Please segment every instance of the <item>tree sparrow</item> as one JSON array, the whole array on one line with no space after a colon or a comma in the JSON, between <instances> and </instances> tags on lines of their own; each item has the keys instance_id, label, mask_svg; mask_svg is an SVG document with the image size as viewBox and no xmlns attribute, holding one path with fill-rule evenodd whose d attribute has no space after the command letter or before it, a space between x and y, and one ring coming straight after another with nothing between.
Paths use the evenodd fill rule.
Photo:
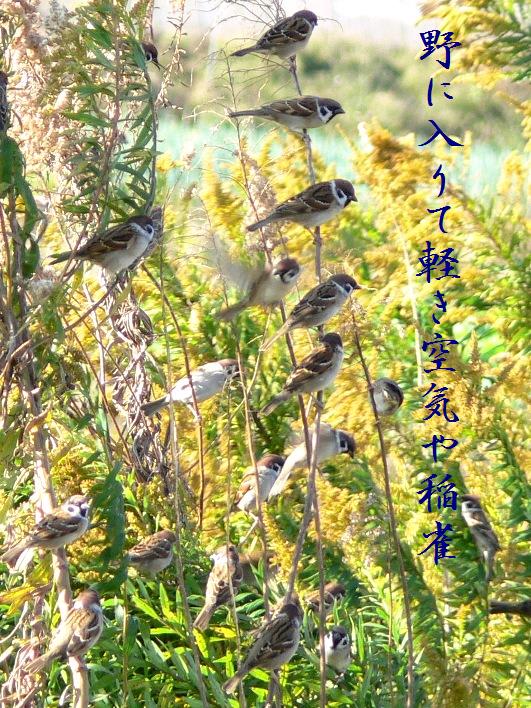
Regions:
<instances>
[{"instance_id":1,"label":"tree sparrow","mask_svg":"<svg viewBox=\"0 0 531 708\"><path fill-rule=\"evenodd\" d=\"M325 611L328 613L333 607L335 603L340 601L345 596L346 592L344 585L336 581L332 581L325 584L324 589L324 599ZM310 609L316 612L320 612L320 591L318 589L307 596L306 601Z\"/></svg>"},{"instance_id":2,"label":"tree sparrow","mask_svg":"<svg viewBox=\"0 0 531 708\"><path fill-rule=\"evenodd\" d=\"M318 22L316 15L312 11L302 10L289 17L282 19L264 33L257 42L253 45L234 52L231 56L240 57L253 52L275 55L281 58L287 58L295 55L307 45L314 29Z\"/></svg>"},{"instance_id":3,"label":"tree sparrow","mask_svg":"<svg viewBox=\"0 0 531 708\"><path fill-rule=\"evenodd\" d=\"M28 565L32 558L34 549L56 549L71 543L84 534L89 525L89 502L87 497L82 495L73 495L59 507L55 509L34 526L27 536L10 548L1 556L1 560L17 570L22 570Z\"/></svg>"},{"instance_id":4,"label":"tree sparrow","mask_svg":"<svg viewBox=\"0 0 531 708\"><path fill-rule=\"evenodd\" d=\"M281 392L272 399L260 412L264 415L268 415L279 405L288 400L294 395L321 391L331 386L341 367L344 354L341 337L335 333L328 333L321 337L321 345L316 348L295 367L289 376Z\"/></svg>"},{"instance_id":5,"label":"tree sparrow","mask_svg":"<svg viewBox=\"0 0 531 708\"><path fill-rule=\"evenodd\" d=\"M318 465L337 454L347 454L353 459L356 448L354 438L343 430L335 429L322 421L319 427L319 436L316 459ZM307 466L308 457L305 442L301 442L287 457L282 469L269 493L269 499L281 493L285 487L292 471L295 469ZM315 430L313 426L309 431L310 441L312 443Z\"/></svg>"},{"instance_id":6,"label":"tree sparrow","mask_svg":"<svg viewBox=\"0 0 531 708\"><path fill-rule=\"evenodd\" d=\"M52 256L52 265L68 261L71 258L75 260L87 260L100 266L113 275L130 267L137 259L141 257L149 246L154 237L155 231L152 219L147 216L143 215L133 217L103 232L95 234L86 244L75 251L68 251Z\"/></svg>"},{"instance_id":7,"label":"tree sparrow","mask_svg":"<svg viewBox=\"0 0 531 708\"><path fill-rule=\"evenodd\" d=\"M344 673L348 668L352 660L351 651L351 640L346 630L340 626L334 626L325 636L325 656L326 664L339 673Z\"/></svg>"},{"instance_id":8,"label":"tree sparrow","mask_svg":"<svg viewBox=\"0 0 531 708\"><path fill-rule=\"evenodd\" d=\"M494 561L496 552L500 549L499 541L486 515L481 506L479 496L466 494L461 496L462 504L462 515L471 532L475 543L486 564L486 582L488 582L494 577Z\"/></svg>"},{"instance_id":9,"label":"tree sparrow","mask_svg":"<svg viewBox=\"0 0 531 708\"><path fill-rule=\"evenodd\" d=\"M237 361L233 359L222 359L222 360L205 364L190 372L191 386L189 377L185 376L177 381L170 393L156 400L144 404L140 407L146 416L152 416L172 403L179 402L185 404L195 416L193 391L198 403L203 402L221 392L225 385L231 382L233 378L239 375L239 370Z\"/></svg>"},{"instance_id":10,"label":"tree sparrow","mask_svg":"<svg viewBox=\"0 0 531 708\"><path fill-rule=\"evenodd\" d=\"M312 289L303 297L291 312L284 323L277 332L262 345L262 351L269 349L274 342L289 331L300 328L306 328L317 327L324 324L336 314L337 314L353 291L361 288L351 276L344 274L337 274Z\"/></svg>"},{"instance_id":11,"label":"tree sparrow","mask_svg":"<svg viewBox=\"0 0 531 708\"><path fill-rule=\"evenodd\" d=\"M103 625L103 615L98 592L89 589L81 592L77 597L65 620L60 623L53 635L47 652L24 667L24 671L32 674L47 668L54 660L60 658L79 657L85 654L97 641L102 633Z\"/></svg>"},{"instance_id":12,"label":"tree sparrow","mask_svg":"<svg viewBox=\"0 0 531 708\"><path fill-rule=\"evenodd\" d=\"M139 543L129 550L128 555L128 562L140 571L154 575L169 566L173 558L173 545L177 539L173 532L166 530L162 530L150 536Z\"/></svg>"},{"instance_id":13,"label":"tree sparrow","mask_svg":"<svg viewBox=\"0 0 531 708\"><path fill-rule=\"evenodd\" d=\"M291 258L284 258L272 265L267 264L264 269L255 273L247 288L247 292L244 298L237 303L220 311L216 316L220 319L231 320L248 307L256 306L267 307L279 304L294 287L300 275L301 269L297 261Z\"/></svg>"},{"instance_id":14,"label":"tree sparrow","mask_svg":"<svg viewBox=\"0 0 531 708\"><path fill-rule=\"evenodd\" d=\"M332 99L313 96L303 96L290 99L280 100L258 107L239 111L229 112L229 118L236 118L248 116L258 117L273 121L290 130L298 132L325 125L337 115L345 113L340 103Z\"/></svg>"},{"instance_id":15,"label":"tree sparrow","mask_svg":"<svg viewBox=\"0 0 531 708\"><path fill-rule=\"evenodd\" d=\"M279 455L271 454L267 454L257 462L259 496L260 505L268 500L271 489L283 467L286 458ZM253 512L257 510L256 495L256 486L255 471L254 467L249 467L244 474L235 498L233 506L248 514L253 515Z\"/></svg>"},{"instance_id":16,"label":"tree sparrow","mask_svg":"<svg viewBox=\"0 0 531 708\"><path fill-rule=\"evenodd\" d=\"M357 200L353 185L347 179L335 179L330 181L318 183L310 187L277 206L269 216L247 227L247 231L254 231L264 227L269 224L284 221L293 222L310 229L319 226L339 214L350 203Z\"/></svg>"},{"instance_id":17,"label":"tree sparrow","mask_svg":"<svg viewBox=\"0 0 531 708\"><path fill-rule=\"evenodd\" d=\"M381 378L373 382L373 394L374 400L378 414L382 416L387 416L391 415L397 411L403 403L404 397L402 390L396 382L388 378Z\"/></svg>"},{"instance_id":18,"label":"tree sparrow","mask_svg":"<svg viewBox=\"0 0 531 708\"><path fill-rule=\"evenodd\" d=\"M236 595L243 578L243 572L239 560L239 554L233 545L219 547L211 557L214 564L208 578L205 595L205 603L194 623L195 628L203 631L207 628L214 611L219 607L230 602L231 596L229 577L231 582L234 595Z\"/></svg>"},{"instance_id":19,"label":"tree sparrow","mask_svg":"<svg viewBox=\"0 0 531 708\"><path fill-rule=\"evenodd\" d=\"M300 631L303 613L299 602L296 598L291 602L285 603L273 617L258 630L256 637L239 669L222 687L227 694L233 693L241 681L252 669L257 668L267 671L273 671L278 669L284 664L290 661L297 650L300 640Z\"/></svg>"},{"instance_id":20,"label":"tree sparrow","mask_svg":"<svg viewBox=\"0 0 531 708\"><path fill-rule=\"evenodd\" d=\"M149 42L140 42L145 56L146 62L151 62L160 69L163 68L158 61L158 52L157 48L153 43Z\"/></svg>"}]
</instances>

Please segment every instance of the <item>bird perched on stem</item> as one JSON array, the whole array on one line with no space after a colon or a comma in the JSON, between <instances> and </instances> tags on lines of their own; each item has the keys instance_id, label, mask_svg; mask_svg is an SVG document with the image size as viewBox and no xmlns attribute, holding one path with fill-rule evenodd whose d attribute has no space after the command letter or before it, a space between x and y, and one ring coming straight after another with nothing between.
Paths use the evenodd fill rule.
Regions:
<instances>
[{"instance_id":1,"label":"bird perched on stem","mask_svg":"<svg viewBox=\"0 0 531 708\"><path fill-rule=\"evenodd\" d=\"M266 352L274 342L286 333L295 329L318 327L324 324L336 314L337 314L352 293L360 287L353 277L346 274L335 274L324 282L319 284L306 294L293 309L280 329L262 345L261 350Z\"/></svg>"},{"instance_id":2,"label":"bird perched on stem","mask_svg":"<svg viewBox=\"0 0 531 708\"><path fill-rule=\"evenodd\" d=\"M97 264L113 275L128 268L138 259L142 256L154 238L155 232L153 221L149 216L142 215L132 217L121 223L105 231L97 233L77 250L65 252L52 256L51 265L67 262L70 258L77 261L87 261Z\"/></svg>"},{"instance_id":3,"label":"bird perched on stem","mask_svg":"<svg viewBox=\"0 0 531 708\"><path fill-rule=\"evenodd\" d=\"M279 100L259 107L237 111L228 112L229 118L237 118L249 116L261 118L272 121L290 130L299 132L325 125L336 116L345 112L339 102L332 99L313 96L302 96L291 99Z\"/></svg>"},{"instance_id":4,"label":"bird perched on stem","mask_svg":"<svg viewBox=\"0 0 531 708\"><path fill-rule=\"evenodd\" d=\"M267 405L260 411L264 415L268 415L279 405L294 396L304 393L314 393L323 390L331 385L339 372L343 360L344 352L341 337L335 333L328 333L321 337L321 345L314 349L311 353L295 366L280 393L273 397Z\"/></svg>"},{"instance_id":5,"label":"bird perched on stem","mask_svg":"<svg viewBox=\"0 0 531 708\"><path fill-rule=\"evenodd\" d=\"M141 408L145 415L150 416L154 415L172 403L178 402L186 405L191 411L195 418L194 397L194 392L197 403L203 402L221 392L226 384L230 383L240 373L238 363L235 359L223 359L216 362L207 363L190 372L190 377L185 376L178 380L169 393L159 399L143 404Z\"/></svg>"},{"instance_id":6,"label":"bird perched on stem","mask_svg":"<svg viewBox=\"0 0 531 708\"><path fill-rule=\"evenodd\" d=\"M326 664L340 674L344 673L348 668L352 660L351 649L351 641L348 632L341 626L333 626L325 636L325 656Z\"/></svg>"},{"instance_id":7,"label":"bird perched on stem","mask_svg":"<svg viewBox=\"0 0 531 708\"><path fill-rule=\"evenodd\" d=\"M173 545L177 539L173 532L166 530L162 530L148 537L129 550L128 555L128 562L140 571L154 575L169 566L173 558Z\"/></svg>"},{"instance_id":8,"label":"bird perched on stem","mask_svg":"<svg viewBox=\"0 0 531 708\"><path fill-rule=\"evenodd\" d=\"M274 454L267 454L257 461L259 500L261 504L268 500L271 489L282 469L286 458L282 456ZM249 467L244 474L234 500L233 508L238 508L247 514L254 515L253 512L257 511L256 492L256 479L254 467Z\"/></svg>"},{"instance_id":9,"label":"bird perched on stem","mask_svg":"<svg viewBox=\"0 0 531 708\"><path fill-rule=\"evenodd\" d=\"M204 606L194 622L193 627L204 631L207 627L213 614L217 608L229 602L231 598L230 585L235 597L243 578L243 572L239 560L239 554L233 545L219 547L211 557L214 564L208 578L206 589Z\"/></svg>"},{"instance_id":10,"label":"bird perched on stem","mask_svg":"<svg viewBox=\"0 0 531 708\"><path fill-rule=\"evenodd\" d=\"M496 552L501 548L497 537L481 505L479 496L466 494L461 496L462 506L462 515L466 523L469 528L475 543L486 564L486 582L489 582L494 577L494 561Z\"/></svg>"},{"instance_id":11,"label":"bird perched on stem","mask_svg":"<svg viewBox=\"0 0 531 708\"><path fill-rule=\"evenodd\" d=\"M300 631L303 613L298 600L295 596L291 602L286 602L274 615L270 620L264 623L257 633L254 641L240 667L234 675L222 687L227 694L233 693L239 684L246 675L256 667L266 671L275 671L291 660L298 648L300 640Z\"/></svg>"},{"instance_id":12,"label":"bird perched on stem","mask_svg":"<svg viewBox=\"0 0 531 708\"><path fill-rule=\"evenodd\" d=\"M402 404L404 399L404 395L399 385L389 378L380 378L373 382L373 396L377 412L382 416L389 416L396 412Z\"/></svg>"},{"instance_id":13,"label":"bird perched on stem","mask_svg":"<svg viewBox=\"0 0 531 708\"><path fill-rule=\"evenodd\" d=\"M345 595L346 591L344 585L337 581L332 581L325 584L324 589L324 601L325 611L328 613L333 607L335 603L340 601ZM320 591L319 588L306 597L306 601L310 609L316 612L320 612Z\"/></svg>"},{"instance_id":14,"label":"bird perched on stem","mask_svg":"<svg viewBox=\"0 0 531 708\"><path fill-rule=\"evenodd\" d=\"M333 218L352 202L357 200L352 182L344 179L336 179L325 182L316 183L277 206L272 213L265 218L247 227L247 231L254 231L273 223L285 221L296 223L310 229L318 226Z\"/></svg>"},{"instance_id":15,"label":"bird perched on stem","mask_svg":"<svg viewBox=\"0 0 531 708\"><path fill-rule=\"evenodd\" d=\"M24 667L24 671L31 674L38 672L46 668L56 659L60 658L67 659L71 657L79 657L85 654L97 641L102 633L103 625L103 615L98 593L94 590L89 589L81 592L77 597L65 620L60 623L52 638L47 652Z\"/></svg>"},{"instance_id":16,"label":"bird perched on stem","mask_svg":"<svg viewBox=\"0 0 531 708\"><path fill-rule=\"evenodd\" d=\"M277 56L283 58L294 56L307 45L314 29L318 22L317 16L313 12L306 10L302 10L278 22L266 31L255 44L232 53L232 56L240 57L254 52Z\"/></svg>"},{"instance_id":17,"label":"bird perched on stem","mask_svg":"<svg viewBox=\"0 0 531 708\"><path fill-rule=\"evenodd\" d=\"M23 539L10 548L1 556L1 560L17 570L22 570L30 563L34 549L43 549L47 550L59 548L73 542L83 535L88 528L90 505L87 497L83 495L73 495L64 502L60 507L56 508L39 521Z\"/></svg>"},{"instance_id":18,"label":"bird perched on stem","mask_svg":"<svg viewBox=\"0 0 531 708\"><path fill-rule=\"evenodd\" d=\"M348 454L350 458L354 457L356 447L354 438L343 430L335 429L321 421L319 428L319 435L316 459L318 465L337 454ZM285 487L293 470L299 468L307 466L308 462L308 456L304 440L288 455L282 469L269 493L269 499L281 493ZM310 443L312 443L315 430L313 426L309 431Z\"/></svg>"}]
</instances>

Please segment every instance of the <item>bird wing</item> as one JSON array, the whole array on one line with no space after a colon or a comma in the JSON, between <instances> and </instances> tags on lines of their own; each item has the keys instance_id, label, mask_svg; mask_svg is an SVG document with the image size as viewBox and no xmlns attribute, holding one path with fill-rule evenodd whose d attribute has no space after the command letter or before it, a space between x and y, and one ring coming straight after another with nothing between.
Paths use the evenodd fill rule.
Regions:
<instances>
[{"instance_id":1,"label":"bird wing","mask_svg":"<svg viewBox=\"0 0 531 708\"><path fill-rule=\"evenodd\" d=\"M312 96L304 96L299 98L283 100L277 100L263 107L284 115L300 117L307 117L313 114L316 109L316 97Z\"/></svg>"},{"instance_id":2,"label":"bird wing","mask_svg":"<svg viewBox=\"0 0 531 708\"><path fill-rule=\"evenodd\" d=\"M28 536L28 540L33 544L37 545L41 542L52 540L62 536L66 536L77 531L80 523L80 517L67 514L61 510L57 510L44 517L32 530Z\"/></svg>"},{"instance_id":3,"label":"bird wing","mask_svg":"<svg viewBox=\"0 0 531 708\"><path fill-rule=\"evenodd\" d=\"M130 549L129 554L130 558L134 561L143 561L167 558L172 553L172 543L167 539L155 538L149 538Z\"/></svg>"},{"instance_id":4,"label":"bird wing","mask_svg":"<svg viewBox=\"0 0 531 708\"><path fill-rule=\"evenodd\" d=\"M323 373L332 365L334 359L333 352L330 347L323 345L313 351L298 364L287 380L284 388L289 391L297 390L302 383Z\"/></svg>"},{"instance_id":5,"label":"bird wing","mask_svg":"<svg viewBox=\"0 0 531 708\"><path fill-rule=\"evenodd\" d=\"M279 655L289 650L294 646L295 640L293 623L285 614L281 612L262 627L259 631L255 642L252 646L247 657L244 662L245 666L249 671L253 668L272 661Z\"/></svg>"},{"instance_id":6,"label":"bird wing","mask_svg":"<svg viewBox=\"0 0 531 708\"><path fill-rule=\"evenodd\" d=\"M496 549L494 550L500 550L500 545L496 534L483 512L473 512L471 515L472 522L471 527L476 534L484 539Z\"/></svg>"},{"instance_id":7,"label":"bird wing","mask_svg":"<svg viewBox=\"0 0 531 708\"><path fill-rule=\"evenodd\" d=\"M310 291L293 309L289 316L291 320L305 319L307 315L312 315L323 311L333 303L337 296L337 290L334 282L326 281Z\"/></svg>"},{"instance_id":8,"label":"bird wing","mask_svg":"<svg viewBox=\"0 0 531 708\"><path fill-rule=\"evenodd\" d=\"M125 250L128 246L131 239L136 234L136 228L131 224L126 222L118 224L111 228L105 231L97 233L82 246L75 254L79 257L84 257L97 258L102 256L111 251Z\"/></svg>"},{"instance_id":9,"label":"bird wing","mask_svg":"<svg viewBox=\"0 0 531 708\"><path fill-rule=\"evenodd\" d=\"M273 49L276 47L281 47L303 41L308 37L308 33L311 29L310 23L302 17L296 17L292 16L281 20L271 28L265 32L263 36L257 42L256 47L260 49Z\"/></svg>"},{"instance_id":10,"label":"bird wing","mask_svg":"<svg viewBox=\"0 0 531 708\"><path fill-rule=\"evenodd\" d=\"M275 213L281 217L299 216L321 212L327 210L336 203L334 195L328 182L319 183L294 196L276 208Z\"/></svg>"},{"instance_id":11,"label":"bird wing","mask_svg":"<svg viewBox=\"0 0 531 708\"><path fill-rule=\"evenodd\" d=\"M205 596L205 604L211 605L217 607L228 602L231 596L230 592L229 575L231 573L232 586L235 595L243 577L241 567L239 564L235 567L229 562L227 565L227 560L224 558L216 563L209 576Z\"/></svg>"},{"instance_id":12,"label":"bird wing","mask_svg":"<svg viewBox=\"0 0 531 708\"><path fill-rule=\"evenodd\" d=\"M254 468L251 468L245 472L243 476L234 500L234 504L237 505L246 494L250 491L255 490L255 475Z\"/></svg>"},{"instance_id":13,"label":"bird wing","mask_svg":"<svg viewBox=\"0 0 531 708\"><path fill-rule=\"evenodd\" d=\"M102 617L99 612L95 612L87 608L80 608L71 610L68 618L70 625L73 629L71 637L66 648L67 655L72 656L76 656L84 653L97 640L102 628Z\"/></svg>"},{"instance_id":14,"label":"bird wing","mask_svg":"<svg viewBox=\"0 0 531 708\"><path fill-rule=\"evenodd\" d=\"M260 267L248 264L237 259L232 256L223 240L215 234L210 234L207 238L206 257L209 263L216 268L224 279L239 289L245 292L249 292L259 277L262 269Z\"/></svg>"}]
</instances>

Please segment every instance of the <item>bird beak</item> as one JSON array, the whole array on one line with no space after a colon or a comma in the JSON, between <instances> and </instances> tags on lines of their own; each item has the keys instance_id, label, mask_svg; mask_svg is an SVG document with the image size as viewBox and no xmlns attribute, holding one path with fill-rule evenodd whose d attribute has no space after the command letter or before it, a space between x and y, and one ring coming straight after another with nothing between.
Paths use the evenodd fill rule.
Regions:
<instances>
[{"instance_id":1,"label":"bird beak","mask_svg":"<svg viewBox=\"0 0 531 708\"><path fill-rule=\"evenodd\" d=\"M351 459L354 459L355 455L355 450L349 450L348 454Z\"/></svg>"},{"instance_id":2,"label":"bird beak","mask_svg":"<svg viewBox=\"0 0 531 708\"><path fill-rule=\"evenodd\" d=\"M340 107L335 110L336 115L340 114L344 114L346 113L344 109L341 107Z\"/></svg>"}]
</instances>

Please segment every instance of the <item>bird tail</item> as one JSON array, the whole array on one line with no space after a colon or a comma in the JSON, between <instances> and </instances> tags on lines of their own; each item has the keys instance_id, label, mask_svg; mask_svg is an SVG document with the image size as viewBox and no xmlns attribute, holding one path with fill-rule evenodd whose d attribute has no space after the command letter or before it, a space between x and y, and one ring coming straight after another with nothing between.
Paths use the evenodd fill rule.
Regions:
<instances>
[{"instance_id":1,"label":"bird tail","mask_svg":"<svg viewBox=\"0 0 531 708\"><path fill-rule=\"evenodd\" d=\"M197 629L202 631L206 630L209 624L212 615L215 609L213 606L205 605L193 623L193 627Z\"/></svg>"},{"instance_id":2,"label":"bird tail","mask_svg":"<svg viewBox=\"0 0 531 708\"><path fill-rule=\"evenodd\" d=\"M168 403L167 396L163 397L153 401L142 404L140 408L146 416L153 416L165 407Z\"/></svg>"},{"instance_id":3,"label":"bird tail","mask_svg":"<svg viewBox=\"0 0 531 708\"><path fill-rule=\"evenodd\" d=\"M16 571L23 572L32 560L34 548L29 548L22 543L20 543L9 549L1 556L0 560Z\"/></svg>"},{"instance_id":4,"label":"bird tail","mask_svg":"<svg viewBox=\"0 0 531 708\"><path fill-rule=\"evenodd\" d=\"M54 254L51 257L53 260L50 261L50 265L60 264L58 263L66 262L70 257L72 255L71 252L62 252L64 253Z\"/></svg>"},{"instance_id":5,"label":"bird tail","mask_svg":"<svg viewBox=\"0 0 531 708\"><path fill-rule=\"evenodd\" d=\"M232 53L230 56L241 57L253 52L256 50L256 45L254 45L244 48Z\"/></svg>"},{"instance_id":6,"label":"bird tail","mask_svg":"<svg viewBox=\"0 0 531 708\"><path fill-rule=\"evenodd\" d=\"M285 463L279 475L275 481L269 493L268 497L268 501L282 492L286 485L293 469L293 465Z\"/></svg>"},{"instance_id":7,"label":"bird tail","mask_svg":"<svg viewBox=\"0 0 531 708\"><path fill-rule=\"evenodd\" d=\"M233 118L251 116L257 116L262 115L261 109L246 109L248 110L234 111L228 111L228 117Z\"/></svg>"},{"instance_id":8,"label":"bird tail","mask_svg":"<svg viewBox=\"0 0 531 708\"><path fill-rule=\"evenodd\" d=\"M494 554L488 554L486 557L486 582L489 583L495 576L494 567L494 563L495 559Z\"/></svg>"},{"instance_id":9,"label":"bird tail","mask_svg":"<svg viewBox=\"0 0 531 708\"><path fill-rule=\"evenodd\" d=\"M23 667L25 672L29 674L32 674L40 672L48 666L54 658L56 658L54 654L46 653L41 656L30 662L25 666Z\"/></svg>"},{"instance_id":10,"label":"bird tail","mask_svg":"<svg viewBox=\"0 0 531 708\"><path fill-rule=\"evenodd\" d=\"M289 318L274 334L261 345L260 351L266 351L281 337L289 330L290 325Z\"/></svg>"},{"instance_id":11,"label":"bird tail","mask_svg":"<svg viewBox=\"0 0 531 708\"><path fill-rule=\"evenodd\" d=\"M243 677L239 672L235 673L223 686L223 690L228 694L232 694L237 688Z\"/></svg>"},{"instance_id":12,"label":"bird tail","mask_svg":"<svg viewBox=\"0 0 531 708\"><path fill-rule=\"evenodd\" d=\"M247 307L248 303L247 299L240 300L241 301L219 311L215 316L218 319L226 321L231 321Z\"/></svg>"},{"instance_id":13,"label":"bird tail","mask_svg":"<svg viewBox=\"0 0 531 708\"><path fill-rule=\"evenodd\" d=\"M247 231L253 232L270 224L272 221L271 215L268 217L248 226L247 227Z\"/></svg>"},{"instance_id":14,"label":"bird tail","mask_svg":"<svg viewBox=\"0 0 531 708\"><path fill-rule=\"evenodd\" d=\"M268 404L261 409L260 413L266 416L270 414L274 410L283 402L289 400L293 394L291 392L284 390L279 393L278 395L271 399Z\"/></svg>"}]
</instances>

